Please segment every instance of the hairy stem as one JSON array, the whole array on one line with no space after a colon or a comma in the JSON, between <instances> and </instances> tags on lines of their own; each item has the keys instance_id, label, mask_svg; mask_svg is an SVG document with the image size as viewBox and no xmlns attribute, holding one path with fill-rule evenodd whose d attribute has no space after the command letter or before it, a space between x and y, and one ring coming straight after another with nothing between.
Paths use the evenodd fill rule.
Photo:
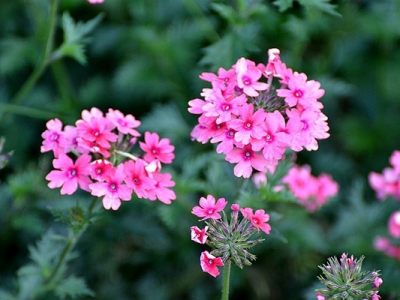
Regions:
<instances>
[{"instance_id":1,"label":"hairy stem","mask_svg":"<svg viewBox=\"0 0 400 300\"><path fill-rule=\"evenodd\" d=\"M230 279L231 261L229 260L227 260L224 267L223 286L222 295L221 300L228 300L229 298L229 285Z\"/></svg>"}]
</instances>

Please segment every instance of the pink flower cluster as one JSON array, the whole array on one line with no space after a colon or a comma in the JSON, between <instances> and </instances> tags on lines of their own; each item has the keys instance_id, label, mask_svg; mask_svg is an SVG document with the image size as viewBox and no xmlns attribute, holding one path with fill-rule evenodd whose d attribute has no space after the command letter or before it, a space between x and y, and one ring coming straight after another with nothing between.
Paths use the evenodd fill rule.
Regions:
<instances>
[{"instance_id":1,"label":"pink flower cluster","mask_svg":"<svg viewBox=\"0 0 400 300\"><path fill-rule=\"evenodd\" d=\"M40 152L52 151L54 155L53 165L55 169L46 176L49 188L56 188L61 187L61 194L72 195L79 187L97 197L103 197L103 205L105 209L117 210L120 206L122 201L130 201L133 193L139 198L145 198L151 200L157 199L166 204L170 204L177 197L171 189L175 184L170 173L161 173L162 164L171 164L174 158L174 148L166 138L160 139L157 133L145 132L144 142L139 142L139 146L145 155L141 158L128 152L137 144L137 140L140 134L136 129L142 124L131 115L125 115L117 110L109 109L105 115L98 108L93 108L89 111L85 109L82 113L82 119L78 120L74 126L68 125L64 127L61 121L57 119L49 120L46 125L47 129L42 134L43 141Z\"/></svg>"},{"instance_id":2,"label":"pink flower cluster","mask_svg":"<svg viewBox=\"0 0 400 300\"><path fill-rule=\"evenodd\" d=\"M320 88L320 83L313 80L307 80L306 74L295 72L286 66L280 59L280 53L278 49L269 49L269 60L267 64L258 64L242 57L228 70L220 68L217 75L212 73L201 73L200 78L211 83L212 88L204 88L201 94L205 99L194 99L189 102L189 112L193 114L200 114L198 122L191 134L192 138L202 143L218 143L216 152L225 154L225 158L228 162L236 164L234 171L235 176L249 178L253 170L264 171L275 168L287 148L297 151L304 149L309 151L318 149L317 139L329 138L327 118L321 111L323 107L322 103L318 101L324 94L324 90ZM278 87L274 87L274 79L278 83Z\"/></svg>"},{"instance_id":3,"label":"pink flower cluster","mask_svg":"<svg viewBox=\"0 0 400 300\"><path fill-rule=\"evenodd\" d=\"M325 204L329 198L337 195L340 186L335 182L329 174L323 173L316 177L311 174L311 169L309 165L302 166L294 165L282 179L282 183L285 183L293 194L308 211L313 212Z\"/></svg>"},{"instance_id":4,"label":"pink flower cluster","mask_svg":"<svg viewBox=\"0 0 400 300\"><path fill-rule=\"evenodd\" d=\"M241 209L238 204L232 204L231 208L232 212L232 222L229 226L225 220L208 224L214 229L221 230L217 235L215 231L208 232L209 226L205 226L202 230L196 226L191 226L191 240L204 245L209 237L213 240L209 245L224 249L224 254L229 253L229 248L237 241L234 239L241 235L245 235L247 240L250 236L252 231L245 230L244 222L240 227L240 234L235 233L238 228L238 221L237 223L238 211L240 210L244 218L250 222L251 229L261 230L267 234L270 234L271 226L267 223L269 220L269 216L264 210L260 209L253 213L253 209L249 208ZM199 206L194 206L191 213L202 219L198 221L204 221L208 219L213 220L221 220L221 214L228 202L223 198L215 199L212 195L208 195L207 198L200 197ZM220 273L218 269L219 266L224 266L224 261L226 261L228 256L220 257L216 257L207 251L203 251L200 257L200 264L203 271L208 273L216 278ZM241 241L245 244L245 240ZM238 262L238 259L233 260Z\"/></svg>"},{"instance_id":5,"label":"pink flower cluster","mask_svg":"<svg viewBox=\"0 0 400 300\"><path fill-rule=\"evenodd\" d=\"M400 239L400 211L395 211L397 212L392 213L389 218L388 225L388 231L392 238L385 237L381 236L376 237L374 243L375 249L386 254L389 257L397 258L400 262L400 247L399 243Z\"/></svg>"},{"instance_id":6,"label":"pink flower cluster","mask_svg":"<svg viewBox=\"0 0 400 300\"><path fill-rule=\"evenodd\" d=\"M371 187L375 190L377 198L381 201L390 196L397 200L400 200L400 151L396 149L392 154L390 158L390 163L391 167L385 168L381 174L374 172L370 172L368 179Z\"/></svg>"}]
</instances>

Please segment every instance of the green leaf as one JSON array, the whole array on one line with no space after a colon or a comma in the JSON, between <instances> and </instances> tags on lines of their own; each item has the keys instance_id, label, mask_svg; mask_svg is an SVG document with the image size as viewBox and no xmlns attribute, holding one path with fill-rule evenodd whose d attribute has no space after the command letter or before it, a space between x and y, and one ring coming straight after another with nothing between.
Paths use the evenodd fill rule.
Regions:
<instances>
[{"instance_id":1,"label":"green leaf","mask_svg":"<svg viewBox=\"0 0 400 300\"><path fill-rule=\"evenodd\" d=\"M230 6L220 3L212 3L211 5L212 7L217 13L231 24L235 24L237 21L236 22L237 15L235 11L232 6Z\"/></svg>"},{"instance_id":2,"label":"green leaf","mask_svg":"<svg viewBox=\"0 0 400 300\"><path fill-rule=\"evenodd\" d=\"M280 12L283 12L292 7L293 3L293 0L277 0L272 3L278 7Z\"/></svg>"},{"instance_id":3,"label":"green leaf","mask_svg":"<svg viewBox=\"0 0 400 300\"><path fill-rule=\"evenodd\" d=\"M55 51L50 59L57 59L64 56L70 57L74 59L78 62L82 64L86 64L86 58L84 52L84 44L87 43L88 39L86 36L97 26L103 17L101 13L93 19L85 23L79 22L76 23L68 13L64 13L62 17L62 27L64 31L64 40L60 48Z\"/></svg>"},{"instance_id":4,"label":"green leaf","mask_svg":"<svg viewBox=\"0 0 400 300\"><path fill-rule=\"evenodd\" d=\"M65 299L66 297L70 297L74 299L78 297L86 296L90 296L94 297L95 296L94 292L90 290L87 286L85 282L82 278L80 278L76 277L72 275L62 281L56 288L55 290L55 294L61 299Z\"/></svg>"},{"instance_id":5,"label":"green leaf","mask_svg":"<svg viewBox=\"0 0 400 300\"><path fill-rule=\"evenodd\" d=\"M340 15L336 10L336 7L337 6L330 3L329 4L330 0L298 0L300 4L308 8L316 8L327 13L332 15L335 16L341 17L341 13Z\"/></svg>"}]
</instances>

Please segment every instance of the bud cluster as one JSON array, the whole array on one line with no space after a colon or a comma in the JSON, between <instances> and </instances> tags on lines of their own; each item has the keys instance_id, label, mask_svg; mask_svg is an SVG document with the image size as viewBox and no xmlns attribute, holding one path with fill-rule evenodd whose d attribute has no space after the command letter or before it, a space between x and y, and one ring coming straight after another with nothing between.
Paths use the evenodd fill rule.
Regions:
<instances>
[{"instance_id":1,"label":"bud cluster","mask_svg":"<svg viewBox=\"0 0 400 300\"><path fill-rule=\"evenodd\" d=\"M232 204L231 209L230 221L229 222L227 216L223 210L228 202L222 197L216 202L214 196L208 195L207 198L202 197L200 200L200 205L193 208L192 213L199 217L204 217L199 221L205 221L206 225L203 229L199 229L196 225L191 227L191 239L197 243L209 245L213 250L210 252L206 251L202 252L200 259L201 266L204 271L215 277L219 275L219 271L217 266L223 266L229 259L240 268L244 266L250 266L256 258L255 254L250 253L249 249L263 241L263 237L251 240L250 239L255 232L259 232L260 229L268 235L271 229L270 225L266 223L269 219L269 215L263 210L258 210L253 213L253 209L249 208L242 209L238 204ZM244 218L239 220L239 210ZM222 217L219 213L222 212Z\"/></svg>"},{"instance_id":2,"label":"bud cluster","mask_svg":"<svg viewBox=\"0 0 400 300\"><path fill-rule=\"evenodd\" d=\"M379 276L379 271L367 272L369 271L362 271L362 263L364 259L364 255L359 259L354 259L353 254L350 258L344 252L339 260L335 257L328 258L328 264L319 267L323 272L322 276L318 276L318 279L327 287L325 288L316 290L318 300L332 299L349 300L370 300L368 299L376 300L380 299L379 293L379 286L384 282Z\"/></svg>"}]
</instances>

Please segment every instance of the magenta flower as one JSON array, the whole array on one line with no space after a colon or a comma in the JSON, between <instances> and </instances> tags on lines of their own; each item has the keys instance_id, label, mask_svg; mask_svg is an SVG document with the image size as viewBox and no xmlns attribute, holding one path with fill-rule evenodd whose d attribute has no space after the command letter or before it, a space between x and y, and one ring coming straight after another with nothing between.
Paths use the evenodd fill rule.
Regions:
<instances>
[{"instance_id":1,"label":"magenta flower","mask_svg":"<svg viewBox=\"0 0 400 300\"><path fill-rule=\"evenodd\" d=\"M138 198L149 198L149 192L155 189L156 181L148 176L147 172L146 172L143 160L139 159L136 162L131 160L124 163L126 176L125 181L128 187L132 188L136 194Z\"/></svg>"},{"instance_id":2,"label":"magenta flower","mask_svg":"<svg viewBox=\"0 0 400 300\"><path fill-rule=\"evenodd\" d=\"M140 142L140 146L142 150L146 152L144 158L148 163L154 160L158 160L163 163L167 163L167 164L171 163L174 158L175 157L173 153L174 149L174 146L170 145L170 140L166 138L160 139L157 133L145 132L145 142Z\"/></svg>"},{"instance_id":3,"label":"magenta flower","mask_svg":"<svg viewBox=\"0 0 400 300\"><path fill-rule=\"evenodd\" d=\"M224 264L221 258L220 257L216 257L212 255L207 251L205 251L201 253L200 262L201 267L203 271L209 273L211 276L216 277L220 274L218 267L220 266L224 266Z\"/></svg>"},{"instance_id":4,"label":"magenta flower","mask_svg":"<svg viewBox=\"0 0 400 300\"><path fill-rule=\"evenodd\" d=\"M104 196L103 201L103 205L105 209L110 209L117 210L121 204L121 200L127 201L131 199L132 193L132 189L125 184L123 182L125 178L124 165L120 164L116 169L114 174L110 176L106 176L104 182L97 182L89 185L92 195L100 197Z\"/></svg>"},{"instance_id":5,"label":"magenta flower","mask_svg":"<svg viewBox=\"0 0 400 300\"><path fill-rule=\"evenodd\" d=\"M278 89L277 92L277 96L285 98L286 103L291 107L295 106L297 103L302 101L306 102L306 100L308 96L308 91L306 83L307 81L307 76L302 73L300 74L296 72L290 78L288 84L288 89Z\"/></svg>"},{"instance_id":6,"label":"magenta flower","mask_svg":"<svg viewBox=\"0 0 400 300\"><path fill-rule=\"evenodd\" d=\"M266 223L269 219L269 215L265 213L265 211L261 209L257 210L253 215L253 209L251 208L243 208L245 209L240 209L240 210L244 217L250 221L254 227L255 227L259 230L260 229L266 233L266 234L270 234L271 227L270 225Z\"/></svg>"},{"instance_id":7,"label":"magenta flower","mask_svg":"<svg viewBox=\"0 0 400 300\"><path fill-rule=\"evenodd\" d=\"M109 149L111 147L110 142L116 142L118 137L115 133L111 132L115 127L109 120L103 117L92 117L88 120L77 120L76 125L78 132L78 134L81 139L85 141L91 142L97 144L101 148ZM80 141L78 139L78 144Z\"/></svg>"},{"instance_id":8,"label":"magenta flower","mask_svg":"<svg viewBox=\"0 0 400 300\"><path fill-rule=\"evenodd\" d=\"M113 175L114 174L116 170L114 166L109 161L105 160L97 160L91 164L90 169L90 173L89 173L91 178L98 181L103 181L108 177Z\"/></svg>"},{"instance_id":9,"label":"magenta flower","mask_svg":"<svg viewBox=\"0 0 400 300\"><path fill-rule=\"evenodd\" d=\"M66 152L64 147L65 143L62 129L63 125L59 119L51 119L46 124L47 130L43 132L41 136L45 140L43 140L41 148L41 152L53 151L56 158L58 157L60 153L64 153Z\"/></svg>"},{"instance_id":10,"label":"magenta flower","mask_svg":"<svg viewBox=\"0 0 400 300\"><path fill-rule=\"evenodd\" d=\"M400 238L400 211L396 211L390 216L388 224L388 229L391 236L395 238Z\"/></svg>"},{"instance_id":11,"label":"magenta flower","mask_svg":"<svg viewBox=\"0 0 400 300\"><path fill-rule=\"evenodd\" d=\"M208 237L206 234L207 229L208 231L208 226L202 229L200 229L196 226L192 226L191 228L190 226L191 232L191 240L197 243L204 244L205 244Z\"/></svg>"},{"instance_id":12,"label":"magenta flower","mask_svg":"<svg viewBox=\"0 0 400 300\"><path fill-rule=\"evenodd\" d=\"M217 202L216 202L214 197L212 195L208 195L207 198L201 197L199 202L200 206L194 206L191 213L201 218L203 217L204 218L199 221L203 221L210 218L213 219L220 219L221 217L222 216L218 213L224 209L228 202L223 198L219 198Z\"/></svg>"},{"instance_id":13,"label":"magenta flower","mask_svg":"<svg viewBox=\"0 0 400 300\"><path fill-rule=\"evenodd\" d=\"M78 186L82 189L90 192L89 184L93 183L88 177L90 170L90 163L91 157L86 154L81 155L74 164L72 159L65 154L64 153L60 153L59 157L53 160L53 164L54 168L61 170L53 170L46 176L46 180L49 180L48 187L53 188L62 187L60 193L64 195L65 194L71 195L77 190Z\"/></svg>"}]
</instances>

